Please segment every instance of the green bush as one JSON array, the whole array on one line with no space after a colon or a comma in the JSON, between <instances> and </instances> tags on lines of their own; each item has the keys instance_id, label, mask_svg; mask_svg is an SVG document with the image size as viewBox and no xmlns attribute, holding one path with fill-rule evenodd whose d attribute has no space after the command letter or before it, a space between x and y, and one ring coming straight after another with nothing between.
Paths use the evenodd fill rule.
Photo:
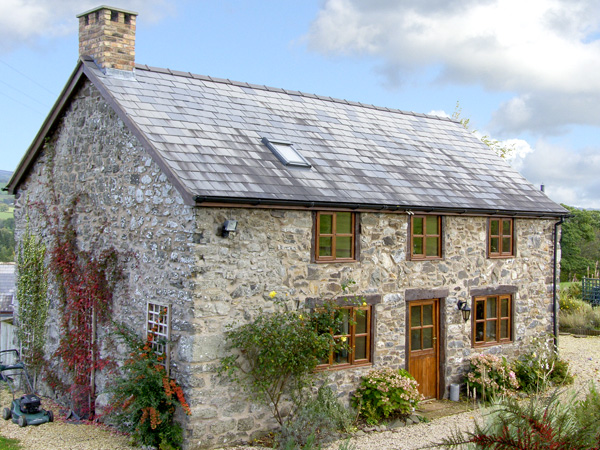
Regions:
<instances>
[{"instance_id":1,"label":"green bush","mask_svg":"<svg viewBox=\"0 0 600 450\"><path fill-rule=\"evenodd\" d=\"M190 408L186 402L181 388L174 379L168 377L163 362L163 357L158 355L153 351L150 343L139 339L132 331L120 325L118 333L131 350L130 357L125 363L122 376L115 379L110 391L112 395L112 401L107 414L110 422L114 424L121 430L131 434L136 445L144 445L157 447L161 450L170 450L179 448L183 439L182 428L174 419L176 407L180 406L187 414L191 414Z\"/></svg>"},{"instance_id":2,"label":"green bush","mask_svg":"<svg viewBox=\"0 0 600 450\"><path fill-rule=\"evenodd\" d=\"M553 348L550 339L534 341L534 350L522 356L514 362L514 370L522 390L528 393L532 393L542 391L548 387L553 385L568 384L574 380L569 372L569 367L568 362L560 358Z\"/></svg>"},{"instance_id":3,"label":"green bush","mask_svg":"<svg viewBox=\"0 0 600 450\"><path fill-rule=\"evenodd\" d=\"M365 419L368 424L376 424L393 414L407 414L417 406L422 397L418 390L418 385L415 379L404 369L396 370L390 368L372 369L367 375L362 377L361 384L354 395L352 403L358 410L360 415Z\"/></svg>"},{"instance_id":4,"label":"green bush","mask_svg":"<svg viewBox=\"0 0 600 450\"><path fill-rule=\"evenodd\" d=\"M342 314L338 304L332 300L325 300L317 309L305 312L277 312L266 314L261 312L254 321L231 330L226 333L227 348L233 353L221 359L218 371L220 375L239 384L252 400L257 400L270 407L273 415L280 425L284 424L285 419L282 414L281 407L284 397L291 397L293 409L299 408L302 390L311 385L314 379L314 371L319 362L328 356L330 351L350 350L348 341L334 340L331 330L339 329L342 322ZM272 291L268 296L275 300L277 293ZM345 290L347 283L341 287Z\"/></svg>"},{"instance_id":5,"label":"green bush","mask_svg":"<svg viewBox=\"0 0 600 450\"><path fill-rule=\"evenodd\" d=\"M563 295L561 290L561 294L559 297L559 306L561 312L575 313L579 312L583 312L592 309L590 305L579 298L574 297L566 295Z\"/></svg>"},{"instance_id":6,"label":"green bush","mask_svg":"<svg viewBox=\"0 0 600 450\"><path fill-rule=\"evenodd\" d=\"M316 329L304 315L291 312L278 312L271 314L259 315L254 322L239 327L228 332L226 338L229 349L241 352L222 358L219 370L220 374L240 384L246 391L250 398L256 399L270 407L274 416L281 426L284 422L281 407L284 392L290 392L292 398L299 398L301 391L311 383L313 372L319 361L330 351L331 335L319 334Z\"/></svg>"},{"instance_id":7,"label":"green bush","mask_svg":"<svg viewBox=\"0 0 600 450\"><path fill-rule=\"evenodd\" d=\"M497 396L513 395L519 387L519 384L516 375L504 357L501 358L495 355L487 354L476 354L471 357L470 364L470 370L467 375L466 379L467 385L469 390L475 390L480 397L485 400L490 400Z\"/></svg>"},{"instance_id":8,"label":"green bush","mask_svg":"<svg viewBox=\"0 0 600 450\"><path fill-rule=\"evenodd\" d=\"M332 389L327 386L323 386L318 390L317 395L304 401L297 411L292 419L283 424L277 436L278 448L288 450L306 448L310 448L315 444L319 445L324 442L328 442L339 438L341 434L350 432L352 428L355 417L351 410L342 405L336 397Z\"/></svg>"},{"instance_id":9,"label":"green bush","mask_svg":"<svg viewBox=\"0 0 600 450\"><path fill-rule=\"evenodd\" d=\"M600 412L600 397L593 385L583 401L578 401L576 393L555 393L547 398L540 396L532 396L529 402L524 402L512 397L498 398L483 422L476 422L474 431L456 431L450 436L437 445L444 448L469 446L467 448L491 449L540 450L544 449L563 450L587 450L600 448L600 432L598 426L598 419Z\"/></svg>"}]
</instances>

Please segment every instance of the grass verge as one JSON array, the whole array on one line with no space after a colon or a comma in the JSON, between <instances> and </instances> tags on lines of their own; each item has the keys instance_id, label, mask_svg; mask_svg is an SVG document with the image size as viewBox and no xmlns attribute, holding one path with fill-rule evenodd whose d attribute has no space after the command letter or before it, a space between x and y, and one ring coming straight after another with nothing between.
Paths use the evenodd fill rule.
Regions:
<instances>
[{"instance_id":1,"label":"grass verge","mask_svg":"<svg viewBox=\"0 0 600 450\"><path fill-rule=\"evenodd\" d=\"M22 449L22 447L18 440L14 439L10 439L0 435L0 450L18 450Z\"/></svg>"}]
</instances>

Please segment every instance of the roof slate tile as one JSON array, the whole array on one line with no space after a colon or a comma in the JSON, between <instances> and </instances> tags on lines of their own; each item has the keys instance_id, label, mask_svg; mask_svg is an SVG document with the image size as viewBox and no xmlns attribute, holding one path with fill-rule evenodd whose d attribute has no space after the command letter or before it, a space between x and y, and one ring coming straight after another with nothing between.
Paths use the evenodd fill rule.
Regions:
<instances>
[{"instance_id":1,"label":"roof slate tile","mask_svg":"<svg viewBox=\"0 0 600 450\"><path fill-rule=\"evenodd\" d=\"M298 201L313 201L430 208L459 208L523 212L564 214L564 210L532 185L456 121L288 90L136 65L135 78L119 79L103 74L92 63L84 62L110 93L117 104L147 137L171 172L191 196L227 196ZM294 169L284 166L260 140L264 136L291 142L312 164L311 169Z\"/></svg>"}]
</instances>

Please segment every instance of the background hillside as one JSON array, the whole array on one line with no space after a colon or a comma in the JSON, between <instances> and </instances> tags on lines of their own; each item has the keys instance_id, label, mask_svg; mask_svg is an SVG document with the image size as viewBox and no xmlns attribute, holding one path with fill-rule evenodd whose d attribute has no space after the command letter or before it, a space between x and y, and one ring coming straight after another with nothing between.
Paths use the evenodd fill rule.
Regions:
<instances>
[{"instance_id":1,"label":"background hillside","mask_svg":"<svg viewBox=\"0 0 600 450\"><path fill-rule=\"evenodd\" d=\"M14 249L15 245L14 236L14 222L13 211L14 197L1 190L9 180L12 172L0 170L0 262L10 262L14 261Z\"/></svg>"}]
</instances>

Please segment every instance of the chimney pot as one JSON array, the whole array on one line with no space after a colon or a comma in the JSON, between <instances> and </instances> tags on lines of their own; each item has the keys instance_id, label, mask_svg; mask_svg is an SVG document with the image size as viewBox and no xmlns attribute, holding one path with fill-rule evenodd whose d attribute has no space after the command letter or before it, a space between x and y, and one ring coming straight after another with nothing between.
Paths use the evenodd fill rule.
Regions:
<instances>
[{"instance_id":1,"label":"chimney pot","mask_svg":"<svg viewBox=\"0 0 600 450\"><path fill-rule=\"evenodd\" d=\"M133 72L135 64L135 34L137 13L117 8L106 6L101 6L77 15L79 22L79 56L83 59L90 56L103 72L114 70Z\"/></svg>"}]
</instances>

